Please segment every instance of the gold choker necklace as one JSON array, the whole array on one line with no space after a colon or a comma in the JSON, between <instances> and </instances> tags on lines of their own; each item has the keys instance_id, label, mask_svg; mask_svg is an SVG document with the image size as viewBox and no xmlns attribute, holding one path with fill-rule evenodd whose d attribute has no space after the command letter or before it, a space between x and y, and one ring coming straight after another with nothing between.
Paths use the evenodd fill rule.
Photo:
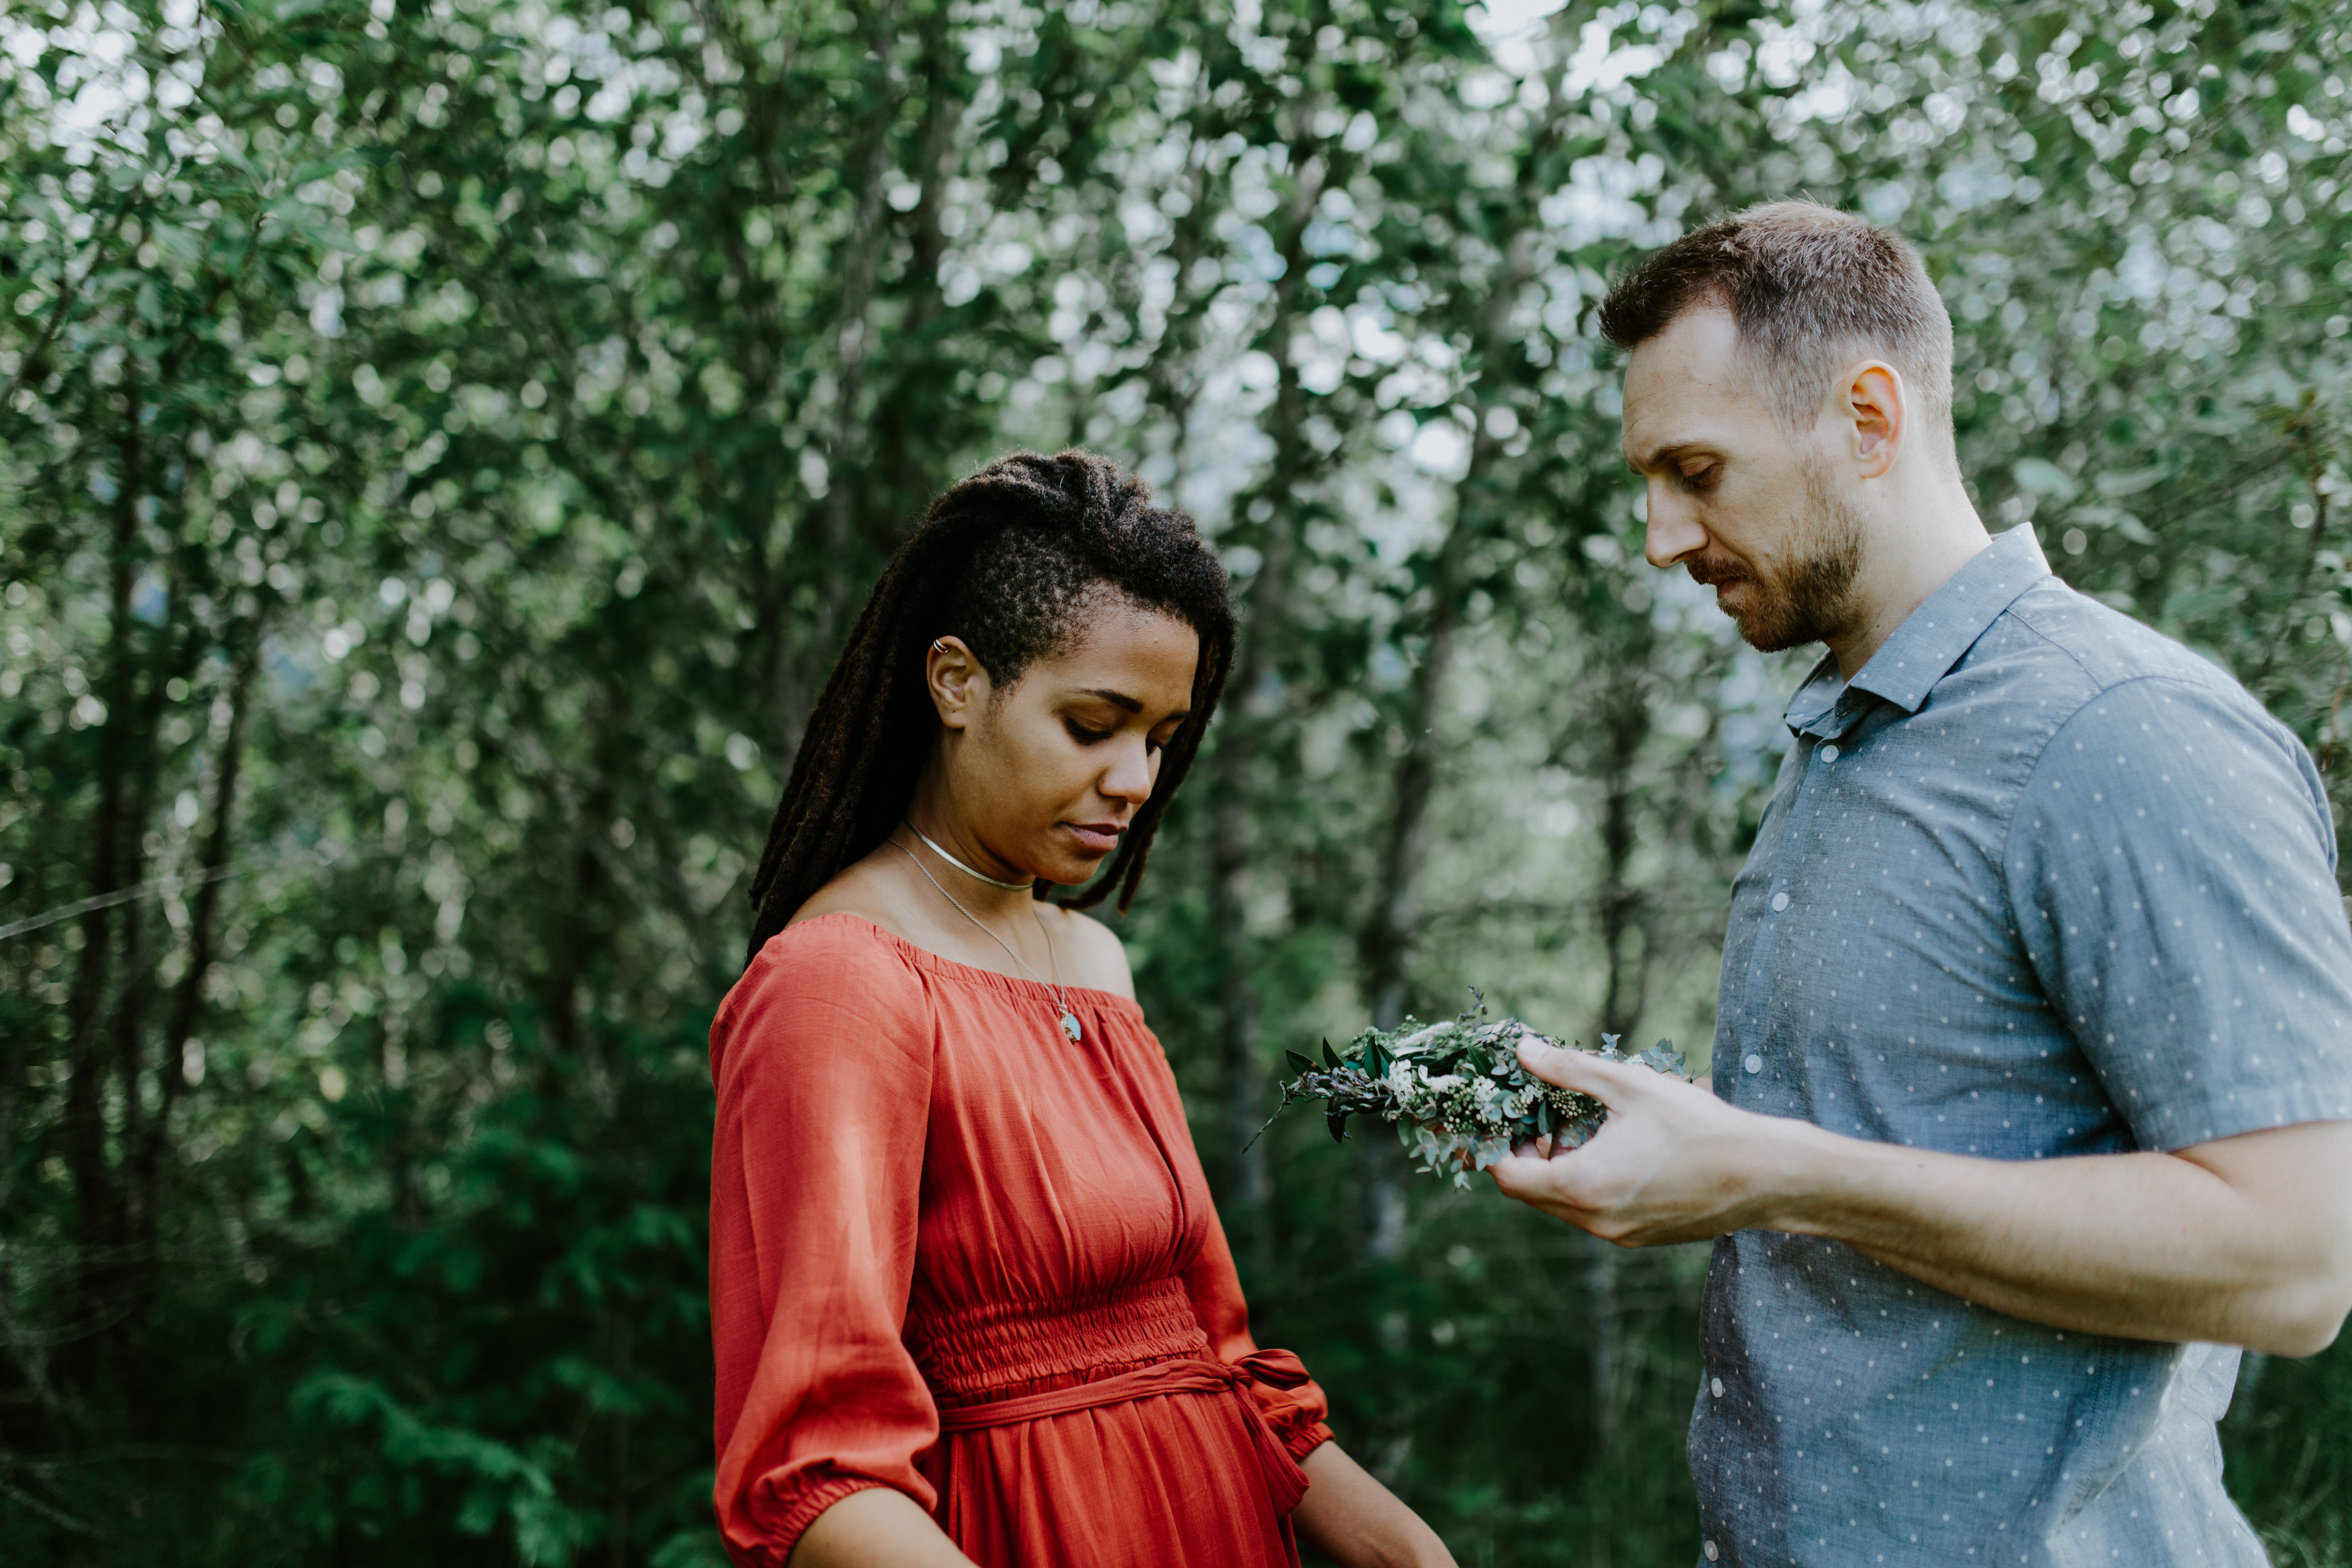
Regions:
<instances>
[{"instance_id":1,"label":"gold choker necklace","mask_svg":"<svg viewBox=\"0 0 2352 1568\"><path fill-rule=\"evenodd\" d=\"M901 820L926 846L957 869L974 879L1003 889L1013 891L1034 891L1034 879L1024 881L1004 881L987 876L966 864L950 853L914 826L910 820Z\"/></svg>"}]
</instances>

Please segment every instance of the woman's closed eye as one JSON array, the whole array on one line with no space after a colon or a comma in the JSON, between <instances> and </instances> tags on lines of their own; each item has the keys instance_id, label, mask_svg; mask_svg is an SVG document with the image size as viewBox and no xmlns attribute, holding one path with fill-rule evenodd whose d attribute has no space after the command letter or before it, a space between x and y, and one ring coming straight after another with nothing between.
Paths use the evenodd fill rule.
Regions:
<instances>
[{"instance_id":1,"label":"woman's closed eye","mask_svg":"<svg viewBox=\"0 0 2352 1568\"><path fill-rule=\"evenodd\" d=\"M1097 729L1085 724L1075 719L1065 719L1066 729L1079 744L1088 746L1097 744L1108 739L1114 731L1107 729Z\"/></svg>"}]
</instances>

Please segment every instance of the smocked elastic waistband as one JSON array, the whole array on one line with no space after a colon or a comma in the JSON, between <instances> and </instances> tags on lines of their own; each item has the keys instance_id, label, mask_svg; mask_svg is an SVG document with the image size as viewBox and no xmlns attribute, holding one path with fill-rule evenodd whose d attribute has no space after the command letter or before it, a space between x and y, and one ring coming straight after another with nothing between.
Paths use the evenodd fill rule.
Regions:
<instances>
[{"instance_id":1,"label":"smocked elastic waistband","mask_svg":"<svg viewBox=\"0 0 2352 1568\"><path fill-rule=\"evenodd\" d=\"M1084 1384L977 1405L948 1407L941 1411L941 1434L949 1436L1051 1418L1061 1415L1189 1393L1237 1395L1245 1430L1276 1516L1287 1515L1304 1497L1308 1484L1302 1469L1271 1429L1260 1406L1244 1390L1252 1382L1284 1390L1307 1383L1308 1373L1294 1353L1279 1349L1257 1352L1234 1363L1190 1359L1163 1362Z\"/></svg>"},{"instance_id":2,"label":"smocked elastic waistband","mask_svg":"<svg viewBox=\"0 0 2352 1568\"><path fill-rule=\"evenodd\" d=\"M996 1303L947 1312L910 1312L905 1337L927 1381L942 1406L971 1403L1071 1380L1084 1381L1171 1359L1202 1356L1209 1348L1181 1278L1171 1277L1085 1300L1047 1304Z\"/></svg>"}]
</instances>

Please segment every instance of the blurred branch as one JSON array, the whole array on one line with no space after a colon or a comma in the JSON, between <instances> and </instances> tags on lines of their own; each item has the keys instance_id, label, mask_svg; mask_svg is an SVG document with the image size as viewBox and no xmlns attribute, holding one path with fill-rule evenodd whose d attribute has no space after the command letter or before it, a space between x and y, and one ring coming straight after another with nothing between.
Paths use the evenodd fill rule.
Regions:
<instances>
[{"instance_id":1,"label":"blurred branch","mask_svg":"<svg viewBox=\"0 0 2352 1568\"><path fill-rule=\"evenodd\" d=\"M103 263L106 251L136 203L139 186L134 183L118 205L105 230L95 237L89 263L79 280L72 279L70 257L61 268L58 298L37 341L25 351L16 370L0 393L0 408L8 406L21 385L41 362L42 356L57 335L76 296Z\"/></svg>"},{"instance_id":2,"label":"blurred branch","mask_svg":"<svg viewBox=\"0 0 2352 1568\"><path fill-rule=\"evenodd\" d=\"M151 897L164 896L245 875L252 871L297 867L308 862L321 866L335 864L345 858L346 850L323 840L317 848L282 856L249 858L231 865L210 866L193 872L159 877L142 883L67 904L0 926L0 942L84 914Z\"/></svg>"}]
</instances>

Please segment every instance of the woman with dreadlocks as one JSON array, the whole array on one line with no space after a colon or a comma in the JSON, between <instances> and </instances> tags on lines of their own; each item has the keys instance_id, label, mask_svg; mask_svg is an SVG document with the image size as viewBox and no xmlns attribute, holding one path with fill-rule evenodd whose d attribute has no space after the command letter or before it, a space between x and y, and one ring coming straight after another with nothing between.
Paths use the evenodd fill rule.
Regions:
<instances>
[{"instance_id":1,"label":"woman with dreadlocks","mask_svg":"<svg viewBox=\"0 0 2352 1568\"><path fill-rule=\"evenodd\" d=\"M1259 1567L1298 1563L1294 1530L1339 1563L1451 1564L1433 1532L1329 1440L1322 1393L1289 1352L1258 1349L1169 1068L1138 1006L1120 942L1082 911L1116 890L1122 913L1137 893L1155 830L1196 752L1233 659L1224 574L1186 519L1096 456L1006 457L942 494L884 573L811 720L751 889L758 914L748 967L714 1021L715 1132L711 1253L719 1521L734 1561L764 1568Z\"/></svg>"}]
</instances>

